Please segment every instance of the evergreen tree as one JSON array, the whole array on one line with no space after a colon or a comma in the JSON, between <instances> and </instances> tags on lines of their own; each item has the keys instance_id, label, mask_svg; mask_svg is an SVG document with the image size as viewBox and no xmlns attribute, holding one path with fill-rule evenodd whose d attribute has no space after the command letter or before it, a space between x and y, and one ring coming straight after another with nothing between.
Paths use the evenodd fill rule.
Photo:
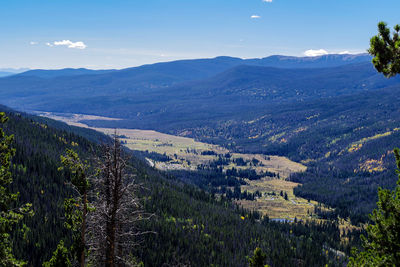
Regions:
<instances>
[{"instance_id":1,"label":"evergreen tree","mask_svg":"<svg viewBox=\"0 0 400 267\"><path fill-rule=\"evenodd\" d=\"M26 204L20 207L15 207L15 204L18 198L19 193L12 193L10 190L10 186L13 180L10 170L11 160L15 153L15 149L11 148L11 145L13 141L13 136L7 136L4 132L2 128L0 128L0 266L24 266L24 262L15 258L12 251L12 245L10 241L10 233L12 230L14 225L23 219L24 215L28 213L32 215L31 204ZM4 113L0 111L0 123L2 124L6 123L8 119Z\"/></svg>"},{"instance_id":2,"label":"evergreen tree","mask_svg":"<svg viewBox=\"0 0 400 267\"><path fill-rule=\"evenodd\" d=\"M398 170L396 171L399 177L396 188L392 191L379 188L378 194L379 200L377 203L377 209L374 210L370 216L373 223L366 228L368 238L362 236L364 252L358 253L356 249L353 252L354 257L350 259L349 266L400 266L400 158L399 149L394 150Z\"/></svg>"},{"instance_id":3,"label":"evergreen tree","mask_svg":"<svg viewBox=\"0 0 400 267\"><path fill-rule=\"evenodd\" d=\"M87 233L87 217L90 209L88 201L89 179L89 171L90 167L86 162L82 162L77 153L70 149L66 149L66 155L61 155L61 163L64 165L58 169L61 170L65 169L71 173L71 180L70 185L74 190L75 196L68 198L64 200L65 220L64 224L66 228L72 231L73 243L72 247L69 249L64 246L63 240L60 241L51 259L42 265L46 267L65 266L70 266L71 262L78 262L81 267L85 266L86 261L87 245L86 235ZM69 250L72 253L68 253Z\"/></svg>"},{"instance_id":4,"label":"evergreen tree","mask_svg":"<svg viewBox=\"0 0 400 267\"><path fill-rule=\"evenodd\" d=\"M264 265L264 263L267 257L265 253L258 247L254 250L254 252L253 257L249 258L249 267L262 267L267 266L269 265Z\"/></svg>"},{"instance_id":5,"label":"evergreen tree","mask_svg":"<svg viewBox=\"0 0 400 267\"><path fill-rule=\"evenodd\" d=\"M70 254L68 248L64 247L64 242L65 241L61 240L57 247L56 251L54 251L53 256L50 260L50 261L43 263L43 267L71 267L72 265L70 259Z\"/></svg>"},{"instance_id":6,"label":"evergreen tree","mask_svg":"<svg viewBox=\"0 0 400 267\"><path fill-rule=\"evenodd\" d=\"M353 257L350 258L349 266L400 266L400 158L399 149L394 149L397 167L396 171L399 176L396 188L392 191L380 188L378 190L378 198L377 207L370 216L373 224L367 226L368 238L362 236L363 245L364 251L359 253L355 248L353 251ZM393 35L385 22L378 23L378 35L371 37L369 53L374 56L373 63L377 71L381 72L387 77L392 77L400 73L400 40L399 35L400 29L400 25L395 25Z\"/></svg>"},{"instance_id":7,"label":"evergreen tree","mask_svg":"<svg viewBox=\"0 0 400 267\"><path fill-rule=\"evenodd\" d=\"M392 77L400 73L400 40L399 35L400 29L400 25L395 25L393 35L391 35L390 30L385 22L380 22L378 25L378 35L371 38L370 43L370 49L367 51L374 56L373 63L376 69L387 77Z\"/></svg>"},{"instance_id":8,"label":"evergreen tree","mask_svg":"<svg viewBox=\"0 0 400 267\"><path fill-rule=\"evenodd\" d=\"M71 181L71 185L74 189L77 195L76 197L69 198L64 201L67 228L72 230L74 233L73 237L74 241L73 249L76 254L78 261L82 267L85 265L86 243L87 220L88 208L88 196L89 182L88 171L90 167L86 162L82 162L75 151L68 149L65 156L61 156L61 161L65 168L69 170L72 174Z\"/></svg>"}]
</instances>

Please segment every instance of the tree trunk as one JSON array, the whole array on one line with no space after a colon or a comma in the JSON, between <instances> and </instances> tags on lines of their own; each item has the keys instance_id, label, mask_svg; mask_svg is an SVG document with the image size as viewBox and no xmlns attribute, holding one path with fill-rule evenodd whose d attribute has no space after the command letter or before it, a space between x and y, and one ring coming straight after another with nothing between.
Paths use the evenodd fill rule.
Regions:
<instances>
[{"instance_id":1,"label":"tree trunk","mask_svg":"<svg viewBox=\"0 0 400 267\"><path fill-rule=\"evenodd\" d=\"M107 228L107 236L108 242L106 252L106 262L105 266L108 267L114 267L115 249L115 224L112 220L112 222L110 222L108 227Z\"/></svg>"},{"instance_id":2,"label":"tree trunk","mask_svg":"<svg viewBox=\"0 0 400 267\"><path fill-rule=\"evenodd\" d=\"M83 210L81 230L81 237L80 260L80 266L83 267L85 266L85 239L86 225L87 207L87 194L86 190L85 190L83 198L83 206L84 204Z\"/></svg>"}]
</instances>

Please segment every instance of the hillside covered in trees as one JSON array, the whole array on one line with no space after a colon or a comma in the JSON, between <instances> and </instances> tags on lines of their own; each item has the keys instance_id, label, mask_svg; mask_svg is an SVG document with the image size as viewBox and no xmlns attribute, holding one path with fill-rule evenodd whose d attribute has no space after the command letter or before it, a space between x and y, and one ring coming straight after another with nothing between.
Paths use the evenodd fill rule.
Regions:
<instances>
[{"instance_id":1,"label":"hillside covered in trees","mask_svg":"<svg viewBox=\"0 0 400 267\"><path fill-rule=\"evenodd\" d=\"M0 64L0 267L163 267L174 266L247 267L314 266L361 267L400 266L400 0L376 1L283 1L279 0L153 1L5 0L1 7Z\"/></svg>"},{"instance_id":2,"label":"hillside covered in trees","mask_svg":"<svg viewBox=\"0 0 400 267\"><path fill-rule=\"evenodd\" d=\"M211 59L178 61L149 65L121 70L97 71L67 69L55 71L38 70L0 79L1 96L7 104L19 109L91 114L115 117L122 120L82 121L92 126L149 129L153 129L168 133L187 136L212 144L218 144L232 151L286 156L307 166L308 170L305 174L293 176L290 180L304 184L295 190L296 195L321 202L335 208L337 214L344 218L350 217L354 225L368 220L366 214L372 210L377 200L376 193L378 186L393 188L395 184L392 172L394 166L391 153L399 134L399 97L400 83L398 77L387 79L375 71L370 61L371 57L365 54L355 55L333 55L306 58L286 57L272 57L256 60L222 57Z\"/></svg>"},{"instance_id":3,"label":"hillside covered in trees","mask_svg":"<svg viewBox=\"0 0 400 267\"><path fill-rule=\"evenodd\" d=\"M132 157L129 164L133 166L137 178L137 182L143 184L146 189L139 193L143 201L144 211L155 215L149 220L137 225L141 230L152 232L143 236L139 245L131 251L133 257L147 266L190 264L194 266L216 265L223 266L246 266L246 256L250 256L257 246L267 253L267 263L273 266L291 265L318 266L326 264L340 265L345 258L337 258L334 250L349 251L350 247L358 242L357 236L349 232L350 243L341 243L337 222L328 222L320 224L302 222L295 224L273 222L261 217L258 213L243 210L224 198L220 199L193 186L183 184L172 176L161 173L149 167L140 159ZM40 266L44 261L49 260L60 239L64 239L67 244L71 241L71 234L63 225L65 221L62 201L72 193L67 185L70 175L65 171L57 170L61 165L59 159L68 147L76 150L82 158L89 159L100 150L97 144L80 136L88 134L88 130L70 127L57 122L7 110L8 122L3 126L7 134L14 134L15 140L13 145L16 149L16 154L12 161L11 169L14 180L11 190L15 192L20 192L19 203L31 203L35 214L32 218L27 217L12 233L13 249L17 258L27 260L29 266ZM109 142L105 136L93 132L92 139L104 143Z\"/></svg>"}]
</instances>

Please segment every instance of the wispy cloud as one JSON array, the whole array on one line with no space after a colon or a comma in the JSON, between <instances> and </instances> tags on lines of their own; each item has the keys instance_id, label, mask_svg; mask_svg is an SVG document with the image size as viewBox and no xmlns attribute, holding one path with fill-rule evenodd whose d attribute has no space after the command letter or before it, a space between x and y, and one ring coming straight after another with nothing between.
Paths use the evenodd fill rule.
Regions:
<instances>
[{"instance_id":1,"label":"wispy cloud","mask_svg":"<svg viewBox=\"0 0 400 267\"><path fill-rule=\"evenodd\" d=\"M47 43L47 45L52 46L65 46L69 48L78 49L84 49L88 46L81 41L75 42L73 42L69 40L63 40L61 41L56 41L49 45L49 43Z\"/></svg>"},{"instance_id":2,"label":"wispy cloud","mask_svg":"<svg viewBox=\"0 0 400 267\"><path fill-rule=\"evenodd\" d=\"M258 15L253 15L249 18L254 19L259 19L262 17Z\"/></svg>"},{"instance_id":3,"label":"wispy cloud","mask_svg":"<svg viewBox=\"0 0 400 267\"><path fill-rule=\"evenodd\" d=\"M270 3L274 0L262 0L262 2Z\"/></svg>"},{"instance_id":4,"label":"wispy cloud","mask_svg":"<svg viewBox=\"0 0 400 267\"><path fill-rule=\"evenodd\" d=\"M37 45L38 43L39 42L32 41L31 40L30 45Z\"/></svg>"},{"instance_id":5,"label":"wispy cloud","mask_svg":"<svg viewBox=\"0 0 400 267\"><path fill-rule=\"evenodd\" d=\"M50 47L51 47L53 46L54 45L48 42L45 44Z\"/></svg>"}]
</instances>

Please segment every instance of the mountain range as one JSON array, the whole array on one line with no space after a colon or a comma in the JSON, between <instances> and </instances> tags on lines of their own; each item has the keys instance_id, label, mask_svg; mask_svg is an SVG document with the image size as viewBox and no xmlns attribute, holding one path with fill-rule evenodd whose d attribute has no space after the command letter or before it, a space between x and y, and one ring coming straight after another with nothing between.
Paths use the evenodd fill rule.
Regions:
<instances>
[{"instance_id":1,"label":"mountain range","mask_svg":"<svg viewBox=\"0 0 400 267\"><path fill-rule=\"evenodd\" d=\"M24 68L17 69L9 68L0 68L0 78L3 77L9 76L24 72L28 71L30 69Z\"/></svg>"},{"instance_id":2,"label":"mountain range","mask_svg":"<svg viewBox=\"0 0 400 267\"><path fill-rule=\"evenodd\" d=\"M147 116L151 116L152 122L158 113L159 118L175 116L174 112L181 110L186 114L186 109L196 108L192 112L214 111L218 113L235 112L242 113L241 107L246 108L252 106L295 101L303 101L310 98L327 97L350 93L363 90L372 90L398 82L384 79L376 73L369 62L371 57L365 54L359 55L332 55L302 58L279 56L273 56L261 59L243 59L227 57L219 57L212 59L186 60L148 65L120 70L102 70L98 71L82 69L44 70L33 70L17 75L0 79L0 95L4 99L3 104L18 109L84 113L111 116L134 120L138 123L137 127L150 127L143 121L149 121Z\"/></svg>"},{"instance_id":3,"label":"mountain range","mask_svg":"<svg viewBox=\"0 0 400 267\"><path fill-rule=\"evenodd\" d=\"M70 113L79 113L121 118L117 121L87 121L90 126L150 129L178 135L184 135L208 142L222 145L234 151L256 153L283 155L308 166L307 173L291 178L303 184L295 193L307 198L317 200L335 208L342 217L350 217L354 222L365 221L366 215L375 206L377 186L394 187L396 178L392 173L394 166L390 152L396 145L400 124L399 78L386 79L374 69L369 54L354 55L331 55L299 58L295 57L273 56L261 59L244 59L228 57L219 57L211 59L185 60L161 63L119 70L99 70L75 69L53 70L34 70L0 79L0 91L1 103L19 110Z\"/></svg>"}]
</instances>

